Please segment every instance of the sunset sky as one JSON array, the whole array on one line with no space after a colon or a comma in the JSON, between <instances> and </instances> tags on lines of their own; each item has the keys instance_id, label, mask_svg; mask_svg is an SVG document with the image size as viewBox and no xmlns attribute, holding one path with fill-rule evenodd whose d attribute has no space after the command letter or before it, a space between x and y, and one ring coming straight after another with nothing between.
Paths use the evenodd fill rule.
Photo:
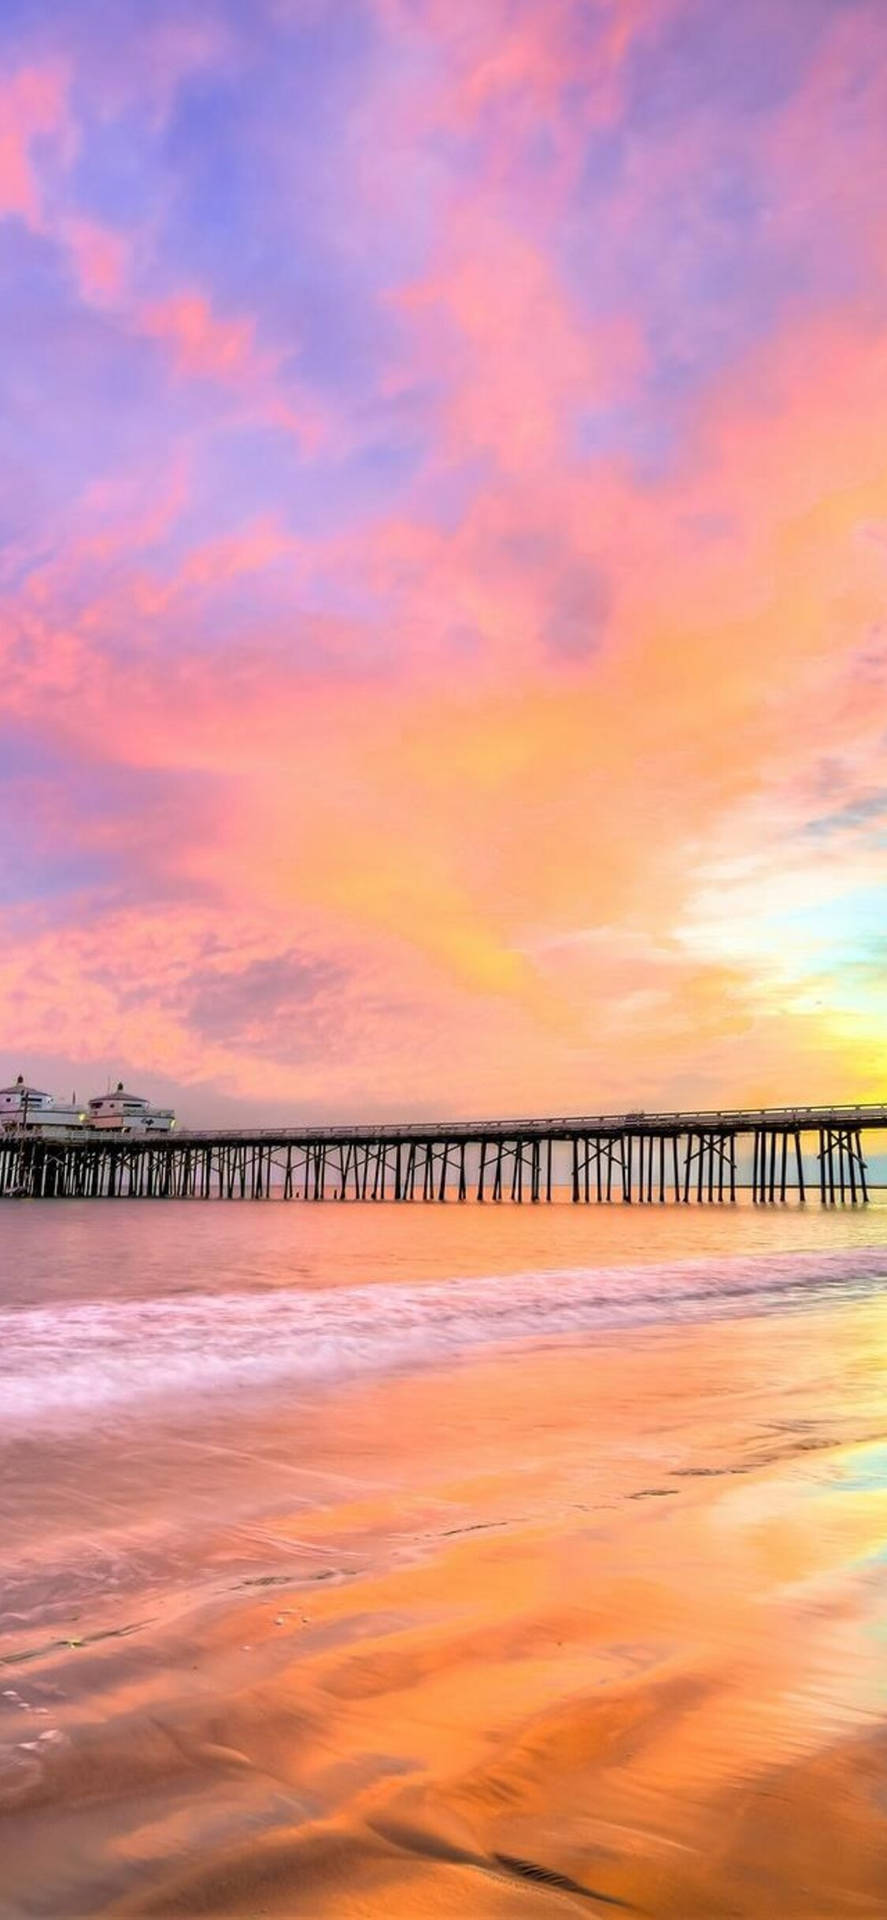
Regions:
<instances>
[{"instance_id":1,"label":"sunset sky","mask_svg":"<svg viewBox=\"0 0 887 1920\"><path fill-rule=\"evenodd\" d=\"M0 1071L84 1097L119 1076L195 1121L515 1113L887 1097L887 216L887 6L876 0L347 0L6 0L0 15L2 914Z\"/></svg>"}]
</instances>

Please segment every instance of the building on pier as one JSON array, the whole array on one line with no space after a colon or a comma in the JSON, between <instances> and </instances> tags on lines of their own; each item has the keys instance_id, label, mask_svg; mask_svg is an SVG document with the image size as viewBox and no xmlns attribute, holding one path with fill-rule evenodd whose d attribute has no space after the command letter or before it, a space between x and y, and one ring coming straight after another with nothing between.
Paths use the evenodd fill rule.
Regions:
<instances>
[{"instance_id":1,"label":"building on pier","mask_svg":"<svg viewBox=\"0 0 887 1920\"><path fill-rule=\"evenodd\" d=\"M127 1091L119 1081L115 1090L89 1098L85 1119L87 1126L93 1129L112 1130L119 1133L140 1132L168 1133L175 1126L175 1111L152 1106L147 1099Z\"/></svg>"},{"instance_id":2,"label":"building on pier","mask_svg":"<svg viewBox=\"0 0 887 1920\"><path fill-rule=\"evenodd\" d=\"M26 1084L20 1073L14 1084L0 1089L0 1125L4 1130L24 1128L33 1131L49 1128L56 1129L78 1128L84 1123L85 1111L72 1099L71 1103L57 1102L53 1095Z\"/></svg>"}]
</instances>

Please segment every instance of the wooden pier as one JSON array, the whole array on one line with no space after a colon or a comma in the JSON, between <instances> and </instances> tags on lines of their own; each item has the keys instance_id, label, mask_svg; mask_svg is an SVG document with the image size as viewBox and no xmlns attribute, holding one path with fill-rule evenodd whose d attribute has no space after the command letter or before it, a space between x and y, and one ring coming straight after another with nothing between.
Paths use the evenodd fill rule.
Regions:
<instances>
[{"instance_id":1,"label":"wooden pier","mask_svg":"<svg viewBox=\"0 0 887 1920\"><path fill-rule=\"evenodd\" d=\"M0 1198L299 1199L305 1201L547 1203L565 1198L575 1204L735 1203L738 1191L748 1189L756 1205L817 1198L824 1205L864 1203L870 1194L862 1133L887 1132L887 1105L652 1114L250 1131L179 1131L168 1135L18 1128L0 1134Z\"/></svg>"}]
</instances>

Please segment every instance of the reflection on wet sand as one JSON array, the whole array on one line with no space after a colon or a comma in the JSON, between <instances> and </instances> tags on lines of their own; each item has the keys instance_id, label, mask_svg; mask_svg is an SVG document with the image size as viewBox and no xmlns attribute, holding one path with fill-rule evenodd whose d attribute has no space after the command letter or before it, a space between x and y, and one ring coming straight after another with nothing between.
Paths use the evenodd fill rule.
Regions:
<instances>
[{"instance_id":1,"label":"reflection on wet sand","mask_svg":"<svg viewBox=\"0 0 887 1920\"><path fill-rule=\"evenodd\" d=\"M7 1618L0 1689L6 1748L0 1789L7 1912L17 1915L292 1916L551 1916L572 1911L817 1920L886 1911L887 1448L883 1396L887 1308L877 1300L795 1316L606 1335L579 1351L557 1347L349 1388L310 1405L253 1409L236 1431L206 1428L200 1442L207 1460L232 1455L228 1492L172 1578L149 1556L150 1500L138 1545L151 1578L27 1643ZM174 1442L141 1436L146 1477L175 1473ZM96 1441L92 1472L111 1474Z\"/></svg>"}]
</instances>

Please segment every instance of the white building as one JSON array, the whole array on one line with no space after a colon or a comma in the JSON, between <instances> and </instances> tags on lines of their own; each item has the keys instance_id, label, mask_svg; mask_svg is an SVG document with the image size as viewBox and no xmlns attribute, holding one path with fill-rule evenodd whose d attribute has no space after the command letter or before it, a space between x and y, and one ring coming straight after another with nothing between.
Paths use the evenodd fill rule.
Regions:
<instances>
[{"instance_id":1,"label":"white building","mask_svg":"<svg viewBox=\"0 0 887 1920\"><path fill-rule=\"evenodd\" d=\"M32 1130L80 1127L84 1120L84 1110L74 1103L57 1102L51 1094L25 1084L23 1076L19 1074L14 1085L0 1089L0 1128L7 1130L22 1127Z\"/></svg>"},{"instance_id":2,"label":"white building","mask_svg":"<svg viewBox=\"0 0 887 1920\"><path fill-rule=\"evenodd\" d=\"M175 1117L173 1110L153 1107L148 1100L126 1091L121 1081L114 1091L90 1098L85 1115L87 1127L127 1132L136 1131L168 1132L174 1127Z\"/></svg>"}]
</instances>

